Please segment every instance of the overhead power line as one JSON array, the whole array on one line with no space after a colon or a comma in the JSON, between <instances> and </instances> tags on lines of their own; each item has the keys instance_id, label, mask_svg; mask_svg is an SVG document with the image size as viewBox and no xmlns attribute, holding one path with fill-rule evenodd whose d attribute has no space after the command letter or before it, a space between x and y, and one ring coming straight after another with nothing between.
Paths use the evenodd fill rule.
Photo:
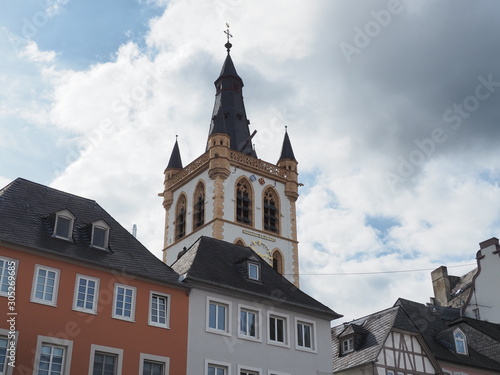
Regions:
<instances>
[{"instance_id":1,"label":"overhead power line","mask_svg":"<svg viewBox=\"0 0 500 375\"><path fill-rule=\"evenodd\" d=\"M362 275L386 274L397 273L405 273L414 272L431 271L436 269L436 267L432 268L425 268L419 269L401 270L383 271L363 272L359 272L337 273L300 273L300 276L339 276ZM474 263L469 264L457 265L447 266L447 268L452 268L470 266L477 265Z\"/></svg>"}]
</instances>

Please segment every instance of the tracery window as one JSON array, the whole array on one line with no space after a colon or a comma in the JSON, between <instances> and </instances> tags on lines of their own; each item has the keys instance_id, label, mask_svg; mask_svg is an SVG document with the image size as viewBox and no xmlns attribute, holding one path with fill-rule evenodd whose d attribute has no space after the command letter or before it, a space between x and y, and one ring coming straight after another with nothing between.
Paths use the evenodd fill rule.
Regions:
<instances>
[{"instance_id":1,"label":"tracery window","mask_svg":"<svg viewBox=\"0 0 500 375\"><path fill-rule=\"evenodd\" d=\"M186 232L186 200L185 195L181 195L177 203L176 209L175 224L175 239L179 239L185 236Z\"/></svg>"},{"instance_id":2,"label":"tracery window","mask_svg":"<svg viewBox=\"0 0 500 375\"><path fill-rule=\"evenodd\" d=\"M193 229L196 229L203 225L205 221L205 192L204 186L202 182L200 182L197 187L195 191L194 199L193 222Z\"/></svg>"},{"instance_id":3,"label":"tracery window","mask_svg":"<svg viewBox=\"0 0 500 375\"><path fill-rule=\"evenodd\" d=\"M264 229L270 231L277 233L279 232L279 214L277 194L275 192L272 188L269 188L265 191L263 205L264 209Z\"/></svg>"},{"instance_id":4,"label":"tracery window","mask_svg":"<svg viewBox=\"0 0 500 375\"><path fill-rule=\"evenodd\" d=\"M252 202L251 191L248 184L246 180L242 179L237 183L236 192L236 217L237 221L242 223L252 225Z\"/></svg>"}]
</instances>

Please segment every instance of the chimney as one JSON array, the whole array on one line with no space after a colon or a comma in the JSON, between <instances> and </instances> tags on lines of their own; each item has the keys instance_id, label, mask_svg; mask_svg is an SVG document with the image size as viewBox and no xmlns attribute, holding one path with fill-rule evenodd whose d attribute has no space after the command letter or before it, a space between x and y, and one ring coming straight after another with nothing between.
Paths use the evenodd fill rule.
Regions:
<instances>
[{"instance_id":1,"label":"chimney","mask_svg":"<svg viewBox=\"0 0 500 375\"><path fill-rule=\"evenodd\" d=\"M447 306L447 304L450 299L450 282L446 266L442 266L431 272L431 275L435 301L438 306Z\"/></svg>"}]
</instances>

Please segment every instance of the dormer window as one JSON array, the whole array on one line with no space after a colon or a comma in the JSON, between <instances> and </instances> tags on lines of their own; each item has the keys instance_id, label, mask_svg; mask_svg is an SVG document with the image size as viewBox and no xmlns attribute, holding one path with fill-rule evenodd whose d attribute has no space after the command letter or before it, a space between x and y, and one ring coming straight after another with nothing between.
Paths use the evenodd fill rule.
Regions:
<instances>
[{"instance_id":1,"label":"dormer window","mask_svg":"<svg viewBox=\"0 0 500 375\"><path fill-rule=\"evenodd\" d=\"M92 226L92 231L91 246L103 249L108 249L109 233L110 228L104 221L100 220L93 223Z\"/></svg>"},{"instance_id":2,"label":"dormer window","mask_svg":"<svg viewBox=\"0 0 500 375\"><path fill-rule=\"evenodd\" d=\"M53 236L59 238L68 240L72 239L73 226L75 218L68 210L64 210L56 213L56 217L55 222Z\"/></svg>"},{"instance_id":3,"label":"dormer window","mask_svg":"<svg viewBox=\"0 0 500 375\"><path fill-rule=\"evenodd\" d=\"M248 278L251 280L260 281L260 266L258 263L248 262Z\"/></svg>"},{"instance_id":4,"label":"dormer window","mask_svg":"<svg viewBox=\"0 0 500 375\"><path fill-rule=\"evenodd\" d=\"M453 334L455 345L455 349L457 354L468 355L467 348L466 336L460 329L456 329Z\"/></svg>"},{"instance_id":5,"label":"dormer window","mask_svg":"<svg viewBox=\"0 0 500 375\"><path fill-rule=\"evenodd\" d=\"M354 351L354 341L353 337L351 337L349 338L343 339L341 343L342 346L341 347L342 354L350 353L350 352Z\"/></svg>"}]
</instances>

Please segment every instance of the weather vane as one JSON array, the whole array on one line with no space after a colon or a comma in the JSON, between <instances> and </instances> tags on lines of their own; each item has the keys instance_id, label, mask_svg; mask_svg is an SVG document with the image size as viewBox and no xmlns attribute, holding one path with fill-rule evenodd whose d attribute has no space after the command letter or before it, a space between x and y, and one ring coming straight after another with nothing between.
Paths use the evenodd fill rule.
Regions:
<instances>
[{"instance_id":1,"label":"weather vane","mask_svg":"<svg viewBox=\"0 0 500 375\"><path fill-rule=\"evenodd\" d=\"M227 28L228 29L223 32L226 34L227 38L227 43L225 44L225 48L226 46L228 53L232 45L229 41L230 38L233 37L230 33L229 27L230 27L228 23L226 23Z\"/></svg>"}]
</instances>

